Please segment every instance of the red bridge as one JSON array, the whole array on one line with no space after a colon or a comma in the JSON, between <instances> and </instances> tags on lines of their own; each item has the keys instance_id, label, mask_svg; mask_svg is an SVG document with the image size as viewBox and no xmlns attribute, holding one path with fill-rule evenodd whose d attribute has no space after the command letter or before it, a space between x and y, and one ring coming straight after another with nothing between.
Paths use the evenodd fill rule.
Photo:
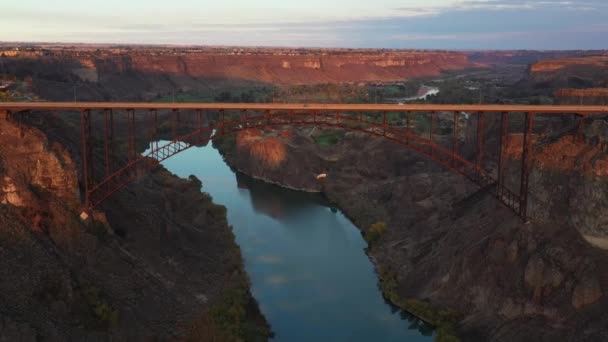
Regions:
<instances>
[{"instance_id":1,"label":"red bridge","mask_svg":"<svg viewBox=\"0 0 608 342\"><path fill-rule=\"evenodd\" d=\"M533 153L533 138L535 117L560 116L575 123L580 129L583 118L590 115L608 114L608 107L576 106L453 105L283 104L173 103L91 103L14 102L0 104L0 111L5 111L9 119L18 120L27 113L36 112L66 115L76 112L80 117L82 148L82 182L85 210L90 211L146 171L156 167L158 163L192 146L206 143L210 140L246 129L282 126L323 126L361 132L386 139L411 149L470 179L481 187L492 189L497 198L523 218L527 218L528 180ZM514 133L523 135L519 173L519 189L511 189L505 180L506 152L508 140ZM446 140L446 134L437 134L437 128L448 121L450 138ZM137 152L138 141L149 143L149 151L142 155ZM494 147L486 142L488 137L494 138ZM158 140L170 140L160 146Z\"/></svg>"}]
</instances>

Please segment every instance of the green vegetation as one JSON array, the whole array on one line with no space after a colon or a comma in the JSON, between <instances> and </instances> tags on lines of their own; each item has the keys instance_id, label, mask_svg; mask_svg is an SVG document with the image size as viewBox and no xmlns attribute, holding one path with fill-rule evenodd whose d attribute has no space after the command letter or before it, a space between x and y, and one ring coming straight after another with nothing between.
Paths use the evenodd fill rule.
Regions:
<instances>
[{"instance_id":1,"label":"green vegetation","mask_svg":"<svg viewBox=\"0 0 608 342\"><path fill-rule=\"evenodd\" d=\"M214 97L214 102L226 102L249 103L259 103L272 102L272 96L275 88L263 86L265 87L260 87L246 88L226 90L221 92Z\"/></svg>"},{"instance_id":2,"label":"green vegetation","mask_svg":"<svg viewBox=\"0 0 608 342\"><path fill-rule=\"evenodd\" d=\"M318 84L316 85L307 85L287 86L276 89L273 97L283 102L308 103L369 103L369 98L367 88L353 84Z\"/></svg>"},{"instance_id":3,"label":"green vegetation","mask_svg":"<svg viewBox=\"0 0 608 342\"><path fill-rule=\"evenodd\" d=\"M97 322L97 327L102 328L113 328L118 322L118 311L111 306L103 297L100 293L99 289L93 286L84 287L82 294L86 302Z\"/></svg>"},{"instance_id":4,"label":"green vegetation","mask_svg":"<svg viewBox=\"0 0 608 342\"><path fill-rule=\"evenodd\" d=\"M188 340L193 341L264 341L268 339L269 335L267 330L258 326L247 317L247 311L249 304L249 297L247 291L243 286L226 291L223 295L220 301L214 305L200 318L195 321L190 328L190 335Z\"/></svg>"},{"instance_id":5,"label":"green vegetation","mask_svg":"<svg viewBox=\"0 0 608 342\"><path fill-rule=\"evenodd\" d=\"M13 101L13 99L11 95L7 93L3 92L0 92L0 102L6 102Z\"/></svg>"},{"instance_id":6,"label":"green vegetation","mask_svg":"<svg viewBox=\"0 0 608 342\"><path fill-rule=\"evenodd\" d=\"M274 87L263 85L254 85L245 86L225 85L213 90L185 91L178 91L174 93L166 94L157 94L154 101L159 102L219 102L258 103L271 102L273 97Z\"/></svg>"},{"instance_id":7,"label":"green vegetation","mask_svg":"<svg viewBox=\"0 0 608 342\"><path fill-rule=\"evenodd\" d=\"M194 175L190 175L188 178L191 182L195 184L195 185L198 189L202 189L202 181L199 179Z\"/></svg>"},{"instance_id":8,"label":"green vegetation","mask_svg":"<svg viewBox=\"0 0 608 342\"><path fill-rule=\"evenodd\" d=\"M385 296L389 301L415 316L435 326L437 333L435 339L436 342L459 342L460 340L457 336L457 323L462 320L462 315L456 311L451 309L441 309L434 307L428 302L412 299L402 299L398 294L398 282L396 274L393 270L385 268L379 268L380 286Z\"/></svg>"},{"instance_id":9,"label":"green vegetation","mask_svg":"<svg viewBox=\"0 0 608 342\"><path fill-rule=\"evenodd\" d=\"M370 247L382 237L386 231L386 224L383 222L377 222L373 224L372 224L365 234L365 240L369 243Z\"/></svg>"},{"instance_id":10,"label":"green vegetation","mask_svg":"<svg viewBox=\"0 0 608 342\"><path fill-rule=\"evenodd\" d=\"M224 151L234 151L234 150L236 146L236 134L230 134L214 139L213 140L213 145L217 147L219 150Z\"/></svg>"},{"instance_id":11,"label":"green vegetation","mask_svg":"<svg viewBox=\"0 0 608 342\"><path fill-rule=\"evenodd\" d=\"M221 205L218 205L214 203L209 203L208 209L207 210L211 217L215 220L223 220L225 219L227 210L225 206Z\"/></svg>"},{"instance_id":12,"label":"green vegetation","mask_svg":"<svg viewBox=\"0 0 608 342\"><path fill-rule=\"evenodd\" d=\"M345 131L341 130L327 130L317 136L313 137L314 142L321 147L327 147L335 145L343 139Z\"/></svg>"},{"instance_id":13,"label":"green vegetation","mask_svg":"<svg viewBox=\"0 0 608 342\"><path fill-rule=\"evenodd\" d=\"M92 218L90 224L88 228L89 232L95 236L100 242L105 243L110 241L110 234L106 227L104 223L93 219Z\"/></svg>"}]
</instances>

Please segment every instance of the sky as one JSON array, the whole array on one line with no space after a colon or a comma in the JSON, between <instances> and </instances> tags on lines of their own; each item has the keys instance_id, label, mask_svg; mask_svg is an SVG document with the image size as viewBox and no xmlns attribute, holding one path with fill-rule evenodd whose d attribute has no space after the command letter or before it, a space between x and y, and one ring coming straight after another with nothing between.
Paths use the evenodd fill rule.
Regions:
<instances>
[{"instance_id":1,"label":"sky","mask_svg":"<svg viewBox=\"0 0 608 342\"><path fill-rule=\"evenodd\" d=\"M608 49L608 0L328 0L102 0L0 0L0 41L110 43L273 46L380 48L431 49L533 49L537 50L574 49Z\"/></svg>"}]
</instances>

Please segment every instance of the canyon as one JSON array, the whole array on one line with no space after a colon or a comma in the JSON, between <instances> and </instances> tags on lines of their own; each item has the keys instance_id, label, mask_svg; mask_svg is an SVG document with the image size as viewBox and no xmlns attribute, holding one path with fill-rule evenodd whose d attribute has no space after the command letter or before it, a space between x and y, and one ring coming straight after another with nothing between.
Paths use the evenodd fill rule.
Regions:
<instances>
[{"instance_id":1,"label":"canyon","mask_svg":"<svg viewBox=\"0 0 608 342\"><path fill-rule=\"evenodd\" d=\"M594 341L608 339L604 309L608 301L608 232L606 228L608 169L606 144L608 132L604 118L587 119L577 132L571 121L541 120L531 181L531 222L522 222L487 191L411 151L382 139L351 132L287 127L242 132L213 142L230 166L250 176L291 188L322 193L368 236L376 223L385 222L387 232L371 242L367 252L375 265L385 297L399 307L430 320L465 340L524 341ZM127 340L134 337L179 338L214 335L212 313L238 312L229 322L227 330L236 329L238 338L266 340L271 334L248 290L248 280L223 207L214 204L196 178L180 179L161 167L132 184L105 203L91 225L78 221L80 209L78 122L55 115L25 119L23 128L10 119L0 125L0 220L5 238L0 250L2 268L16 270L1 282L0 327L9 340L108 338ZM410 78L436 76L443 71L485 66L493 61L537 57L482 53L473 58L470 53L450 52L347 51L327 52L226 50L138 49L132 51L91 48L2 58L7 71L21 79L29 78L33 93L47 100L149 100L177 90L213 91L238 85L361 82L404 82ZM521 82L511 86L524 92L535 87L552 96L555 90L570 85L603 87L603 57L593 57L587 62L564 60L531 64ZM510 182L514 183L522 137L513 135L508 149ZM440 112L443 128L451 126L450 115ZM474 130L472 122L461 122L468 132ZM332 136L331 143L319 143L322 136ZM322 172L328 176L324 183L315 178ZM32 269L23 266L45 260ZM488 127L498 127L491 119ZM145 142L137 148L143 153Z\"/></svg>"},{"instance_id":2,"label":"canyon","mask_svg":"<svg viewBox=\"0 0 608 342\"><path fill-rule=\"evenodd\" d=\"M369 253L376 264L385 294L392 302L415 313L422 306L432 306L438 311L453 310L458 313L458 334L465 340L520 341L536 340L540 341L563 340L590 341L603 340L608 332L604 327L606 316L600 313L606 302L608 256L605 251L608 233L604 228L606 169L606 149L605 145L606 133L602 120L587 122L582 141L568 135L541 147L532 174L531 206L534 218L531 223L523 223L484 189L480 190L467 180L400 146L356 132L347 132L334 146L317 146L313 137L323 133L322 129L300 128L287 132L271 130L239 133L235 139L227 137L215 143L228 163L248 175L288 187L310 191L321 191L350 217L367 235L376 222L386 222L387 232L370 246ZM509 154L516 155L518 140L513 136ZM322 171L328 177L321 183L314 177Z\"/></svg>"}]
</instances>

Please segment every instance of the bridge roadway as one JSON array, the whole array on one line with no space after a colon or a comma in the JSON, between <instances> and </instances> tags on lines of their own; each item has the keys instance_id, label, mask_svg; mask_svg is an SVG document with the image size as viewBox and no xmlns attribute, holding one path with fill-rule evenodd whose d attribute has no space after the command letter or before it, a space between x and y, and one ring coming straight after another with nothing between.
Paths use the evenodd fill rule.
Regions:
<instances>
[{"instance_id":1,"label":"bridge roadway","mask_svg":"<svg viewBox=\"0 0 608 342\"><path fill-rule=\"evenodd\" d=\"M411 104L402 105L394 104L316 104L252 103L161 103L117 102L0 102L0 110L16 111L31 110L78 110L129 109L140 110L145 109L154 110L166 109L201 110L283 110L303 111L307 110L357 112L365 111L384 112L402 112L406 111L421 112L483 112L487 113L518 112L561 115L568 114L575 114L583 116L595 114L608 114L608 106L553 105L542 105L537 106L529 105L453 105Z\"/></svg>"}]
</instances>

